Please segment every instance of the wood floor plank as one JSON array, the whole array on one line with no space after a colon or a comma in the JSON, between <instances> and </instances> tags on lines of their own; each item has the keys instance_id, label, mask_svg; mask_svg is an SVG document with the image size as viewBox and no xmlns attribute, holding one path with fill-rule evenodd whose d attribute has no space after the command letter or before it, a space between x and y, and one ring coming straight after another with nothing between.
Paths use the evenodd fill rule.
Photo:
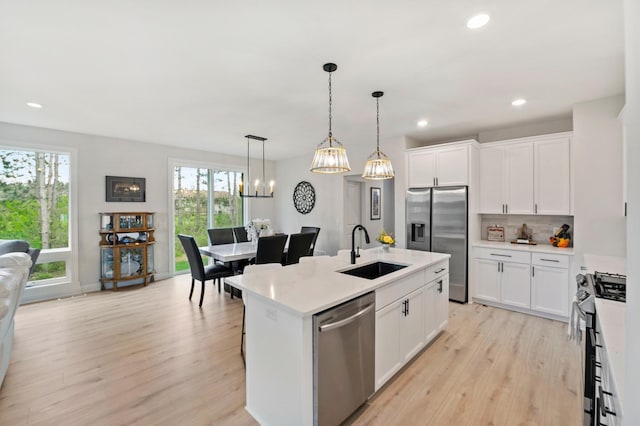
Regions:
<instances>
[{"instance_id":1,"label":"wood floor plank","mask_svg":"<svg viewBox=\"0 0 640 426\"><path fill-rule=\"evenodd\" d=\"M253 425L257 424L245 410L245 373L239 353L242 301L219 293L208 284L202 309L198 308L199 288L192 301L188 300L190 277L182 276L141 287L21 306L16 313L16 331L10 367L0 392L0 425L212 425ZM348 423L362 425L441 424L497 425L528 424L563 425L580 424L581 413L579 349L566 340L564 324L480 305L460 305L452 302L449 326L434 342L366 404Z\"/></svg>"}]
</instances>

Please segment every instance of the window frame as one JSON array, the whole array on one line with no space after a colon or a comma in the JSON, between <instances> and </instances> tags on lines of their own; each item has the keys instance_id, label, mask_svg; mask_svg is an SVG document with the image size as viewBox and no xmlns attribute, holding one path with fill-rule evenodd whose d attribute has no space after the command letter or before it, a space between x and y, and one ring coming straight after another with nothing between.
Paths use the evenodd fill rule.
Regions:
<instances>
[{"instance_id":1,"label":"window frame","mask_svg":"<svg viewBox=\"0 0 640 426\"><path fill-rule=\"evenodd\" d=\"M246 166L227 164L222 164L214 162L204 162L174 158L169 158L168 165L168 213L168 229L170 230L169 259L169 272L170 276L186 274L190 273L188 269L184 271L175 271L175 246L174 242L175 234L175 205L173 196L174 186L174 171L176 167L188 167L212 170L221 170L235 172L239 172L246 176ZM208 186L208 198L209 210L213 212L213 201L214 185L212 180ZM247 219L249 216L249 204L245 200L243 206L243 223L247 223ZM207 218L208 226L212 226L211 221L213 220L213 216Z\"/></svg>"},{"instance_id":2,"label":"window frame","mask_svg":"<svg viewBox=\"0 0 640 426\"><path fill-rule=\"evenodd\" d=\"M66 266L66 276L38 281L37 285L26 287L20 304L76 295L82 292L79 280L78 265L78 201L77 189L78 175L78 153L76 148L54 145L34 144L0 139L0 149L27 152L39 152L63 154L69 156L69 187L68 220L69 224L68 231L68 247L47 249L41 250L36 265L56 261L64 261Z\"/></svg>"}]
</instances>

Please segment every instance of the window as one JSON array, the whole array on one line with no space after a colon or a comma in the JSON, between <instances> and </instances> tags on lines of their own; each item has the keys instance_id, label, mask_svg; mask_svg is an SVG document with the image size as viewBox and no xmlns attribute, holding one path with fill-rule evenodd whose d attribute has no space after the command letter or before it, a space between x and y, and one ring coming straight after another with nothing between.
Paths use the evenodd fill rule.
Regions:
<instances>
[{"instance_id":1,"label":"window","mask_svg":"<svg viewBox=\"0 0 640 426\"><path fill-rule=\"evenodd\" d=\"M242 177L242 173L238 171L184 166L175 166L173 172L173 195L175 238L175 271L189 270L189 265L181 244L177 238L178 234L193 235L199 245L208 245L208 228L223 228L239 226L243 226L244 208L243 198L239 196L238 187Z\"/></svg>"},{"instance_id":2,"label":"window","mask_svg":"<svg viewBox=\"0 0 640 426\"><path fill-rule=\"evenodd\" d=\"M30 278L29 287L70 281L70 173L71 157L70 153L0 148L0 219L0 239L20 239L28 241L31 246L42 249L36 268Z\"/></svg>"}]
</instances>

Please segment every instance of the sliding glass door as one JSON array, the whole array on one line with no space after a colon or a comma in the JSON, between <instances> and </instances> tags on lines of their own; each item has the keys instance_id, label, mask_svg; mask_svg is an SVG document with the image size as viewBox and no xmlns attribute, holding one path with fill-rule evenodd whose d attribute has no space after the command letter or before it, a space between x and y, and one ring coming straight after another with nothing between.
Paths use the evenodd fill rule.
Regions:
<instances>
[{"instance_id":1,"label":"sliding glass door","mask_svg":"<svg viewBox=\"0 0 640 426\"><path fill-rule=\"evenodd\" d=\"M177 237L178 234L192 235L200 246L209 244L207 230L211 228L221 228L243 226L244 210L243 198L239 196L238 187L243 175L239 171L176 165L173 172L173 192L175 251L175 271L189 270L189 266L183 249Z\"/></svg>"}]
</instances>

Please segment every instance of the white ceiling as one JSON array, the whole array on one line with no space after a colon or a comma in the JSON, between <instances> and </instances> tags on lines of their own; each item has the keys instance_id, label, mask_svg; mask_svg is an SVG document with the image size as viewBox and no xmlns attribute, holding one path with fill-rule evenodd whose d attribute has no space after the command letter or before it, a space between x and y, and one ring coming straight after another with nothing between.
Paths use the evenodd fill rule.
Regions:
<instances>
[{"instance_id":1,"label":"white ceiling","mask_svg":"<svg viewBox=\"0 0 640 426\"><path fill-rule=\"evenodd\" d=\"M267 159L287 158L310 152L327 136L328 74L321 69L325 61L339 64L333 76L334 135L347 146L375 145L375 102L370 92L381 89L381 139L409 136L424 141L448 139L494 129L570 115L575 103L624 92L622 0L565 0L345 1L304 1L124 0L112 1L66 0L14 1L0 0L0 121L243 155L246 151L245 133L267 137ZM466 29L466 19L480 11L491 14L488 26L474 31ZM529 102L521 108L511 107L511 100L523 96ZM423 117L431 122L426 129L417 129L416 122ZM29 100L45 106L39 111L24 105Z\"/></svg>"}]
</instances>

